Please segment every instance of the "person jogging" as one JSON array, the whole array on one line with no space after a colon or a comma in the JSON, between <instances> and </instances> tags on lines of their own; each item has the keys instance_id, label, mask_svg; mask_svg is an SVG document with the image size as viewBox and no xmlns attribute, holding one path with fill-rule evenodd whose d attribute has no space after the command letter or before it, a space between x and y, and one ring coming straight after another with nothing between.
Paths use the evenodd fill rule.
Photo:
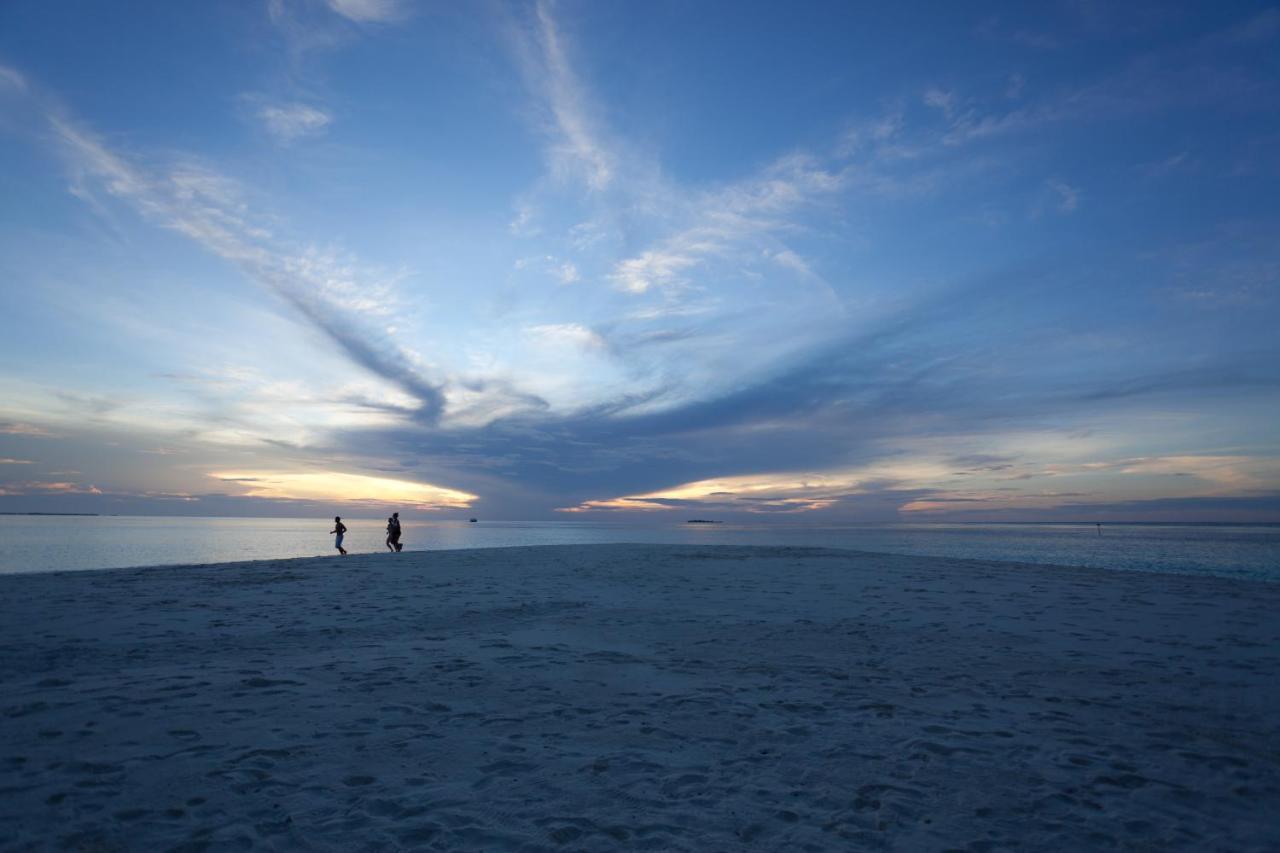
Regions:
<instances>
[{"instance_id":1,"label":"person jogging","mask_svg":"<svg viewBox=\"0 0 1280 853\"><path fill-rule=\"evenodd\" d=\"M335 546L342 556L347 555L347 551L343 548L343 540L347 528L342 522L340 517L334 517L335 526L331 533L335 535Z\"/></svg>"},{"instance_id":2,"label":"person jogging","mask_svg":"<svg viewBox=\"0 0 1280 853\"><path fill-rule=\"evenodd\" d=\"M398 511L388 518L386 544L389 550L397 552L402 551L402 543L400 542L401 532L401 525L398 515Z\"/></svg>"}]
</instances>

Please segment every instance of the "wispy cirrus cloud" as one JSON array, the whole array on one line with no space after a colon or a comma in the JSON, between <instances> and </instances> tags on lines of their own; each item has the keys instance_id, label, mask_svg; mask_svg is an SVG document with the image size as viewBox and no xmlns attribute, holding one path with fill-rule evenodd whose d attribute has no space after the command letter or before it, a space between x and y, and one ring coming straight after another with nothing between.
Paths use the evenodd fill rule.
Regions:
<instances>
[{"instance_id":1,"label":"wispy cirrus cloud","mask_svg":"<svg viewBox=\"0 0 1280 853\"><path fill-rule=\"evenodd\" d=\"M1140 164L1137 168L1145 175L1153 178L1164 177L1191 165L1189 151L1184 150L1164 158Z\"/></svg>"},{"instance_id":2,"label":"wispy cirrus cloud","mask_svg":"<svg viewBox=\"0 0 1280 853\"><path fill-rule=\"evenodd\" d=\"M936 87L932 87L924 92L922 99L924 104L940 111L947 117L951 117L955 107L955 97L952 92Z\"/></svg>"},{"instance_id":3,"label":"wispy cirrus cloud","mask_svg":"<svg viewBox=\"0 0 1280 853\"><path fill-rule=\"evenodd\" d=\"M659 165L616 141L592 106L589 94L569 62L574 51L553 17L553 6L539 5L536 23L523 34L522 55L537 57L530 83L543 102L557 105L562 118L550 147L553 163L568 164L582 184L596 192L596 209L571 227L597 235L591 247L599 273L586 279L605 284L638 303L624 313L592 322L616 352L661 382L617 395L623 406L612 414L668 407L675 413L702 410L692 399L712 400L719 389L760 383L766 389L793 364L816 363L844 335L832 321L845 314L845 305L823 281L817 266L788 243L811 228L814 216L870 196L896 200L930 196L951 181L981 168L981 155L964 153L1060 122L1101 118L1117 112L1117 99L1139 99L1175 69L1125 71L1111 81L1053 93L1011 109L1003 86L986 99L967 96L958 89L928 89L922 98L935 117L925 121L891 102L880 117L856 125L826 152L800 150L777 158L755 173L717 186L683 186L665 176ZM1043 204L1065 215L1080 210L1081 189L1056 177L1042 183ZM537 207L536 192L523 195L521 222L528 223ZM750 321L737 309L749 298L758 308ZM761 341L796 340L792 351ZM682 383L698 388L696 396L676 390ZM688 366L712 365L711 376ZM1025 78L1019 77L1016 96L1024 95ZM848 391L839 379L828 375L827 381ZM539 238L554 240L543 225ZM736 358L717 360L731 350Z\"/></svg>"},{"instance_id":4,"label":"wispy cirrus cloud","mask_svg":"<svg viewBox=\"0 0 1280 853\"><path fill-rule=\"evenodd\" d=\"M669 290L687 286L689 273L708 261L728 258L732 263L755 254L762 238L774 239L798 227L791 216L810 204L832 196L846 187L847 175L841 170L829 168L811 154L795 153L779 158L759 174L714 190L690 194L672 209L682 209L689 224L639 254L619 260L608 277L621 291L642 295L652 289ZM793 271L804 261L793 251L784 247L772 254L782 254Z\"/></svg>"},{"instance_id":5,"label":"wispy cirrus cloud","mask_svg":"<svg viewBox=\"0 0 1280 853\"><path fill-rule=\"evenodd\" d=\"M403 20L408 16L408 10L400 0L328 0L329 7L338 14L356 23L390 23Z\"/></svg>"},{"instance_id":6,"label":"wispy cirrus cloud","mask_svg":"<svg viewBox=\"0 0 1280 853\"><path fill-rule=\"evenodd\" d=\"M777 157L753 174L714 186L683 186L667 177L654 157L629 144L606 123L571 61L578 48L564 33L549 3L540 3L510 30L516 56L542 117L539 126L545 137L549 176L518 197L512 232L546 247L545 256L559 259L558 280L611 289L636 304L593 296L593 314L569 318L596 331L633 381L617 391L618 400L644 400L647 406L669 404L708 382L726 383L782 350L808 347L843 309L832 291L800 253L783 239L804 229L800 219L839 194L845 185L843 167L800 150ZM751 359L728 359L714 365L706 350L723 351L745 337L770 340ZM740 310L747 293L778 304L747 317ZM553 223L543 211L582 208L581 218ZM654 333L653 325L674 323L684 327ZM791 325L806 327L806 336L786 332ZM713 334L706 333L714 317L722 322ZM667 386L667 393L653 393L656 386Z\"/></svg>"},{"instance_id":7,"label":"wispy cirrus cloud","mask_svg":"<svg viewBox=\"0 0 1280 853\"><path fill-rule=\"evenodd\" d=\"M615 180L619 160L613 146L607 142L589 106L589 95L572 68L566 44L548 3L539 1L534 5L531 21L515 29L513 40L527 80L543 110L543 129L552 140L548 153L553 173L558 177L575 179L594 192L608 189Z\"/></svg>"},{"instance_id":8,"label":"wispy cirrus cloud","mask_svg":"<svg viewBox=\"0 0 1280 853\"><path fill-rule=\"evenodd\" d=\"M26 78L15 69L6 66L0 65L0 86L8 89L14 92L27 92Z\"/></svg>"},{"instance_id":9,"label":"wispy cirrus cloud","mask_svg":"<svg viewBox=\"0 0 1280 853\"><path fill-rule=\"evenodd\" d=\"M1056 207L1058 211L1065 214L1074 213L1079 207L1080 190L1063 181L1056 179L1050 179L1046 181L1046 185L1057 197Z\"/></svg>"},{"instance_id":10,"label":"wispy cirrus cloud","mask_svg":"<svg viewBox=\"0 0 1280 853\"><path fill-rule=\"evenodd\" d=\"M570 347L585 350L602 350L605 346L605 342L598 333L580 324L574 323L542 324L529 327L525 330L526 334L542 345L554 347Z\"/></svg>"},{"instance_id":11,"label":"wispy cirrus cloud","mask_svg":"<svg viewBox=\"0 0 1280 853\"><path fill-rule=\"evenodd\" d=\"M257 109L256 116L270 135L282 144L289 144L301 138L318 135L324 132L333 120L329 113L309 105L298 103L284 103L282 104L264 104Z\"/></svg>"},{"instance_id":12,"label":"wispy cirrus cloud","mask_svg":"<svg viewBox=\"0 0 1280 853\"><path fill-rule=\"evenodd\" d=\"M72 176L72 192L102 210L105 198L126 204L159 226L181 233L209 252L230 263L292 305L300 317L322 333L352 361L405 391L418 401L418 415L429 422L439 418L445 406L442 379L428 379L418 357L383 333L374 335L361 328L361 319L374 324L392 297L390 286L394 278L341 260L335 253L313 245L294 245L276 236L269 224L256 215L240 184L197 162L150 164L116 150L45 97L31 94L32 101Z\"/></svg>"}]
</instances>

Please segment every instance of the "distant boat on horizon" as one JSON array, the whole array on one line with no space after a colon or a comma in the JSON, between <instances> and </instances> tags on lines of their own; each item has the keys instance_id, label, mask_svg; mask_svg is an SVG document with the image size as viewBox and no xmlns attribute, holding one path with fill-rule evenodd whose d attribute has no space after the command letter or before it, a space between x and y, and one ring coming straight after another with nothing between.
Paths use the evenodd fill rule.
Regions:
<instances>
[{"instance_id":1,"label":"distant boat on horizon","mask_svg":"<svg viewBox=\"0 0 1280 853\"><path fill-rule=\"evenodd\" d=\"M685 522L691 524L718 524L723 522L717 520L695 519L690 519Z\"/></svg>"}]
</instances>

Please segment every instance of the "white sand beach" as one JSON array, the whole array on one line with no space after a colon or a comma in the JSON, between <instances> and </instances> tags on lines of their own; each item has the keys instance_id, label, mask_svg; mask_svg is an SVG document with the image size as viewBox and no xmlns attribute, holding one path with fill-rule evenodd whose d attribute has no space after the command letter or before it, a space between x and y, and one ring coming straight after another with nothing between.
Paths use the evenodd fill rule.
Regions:
<instances>
[{"instance_id":1,"label":"white sand beach","mask_svg":"<svg viewBox=\"0 0 1280 853\"><path fill-rule=\"evenodd\" d=\"M495 549L0 577L0 848L7 850L315 849L320 850L1276 850L1280 836L1280 586L1256 582L801 549L617 545Z\"/></svg>"}]
</instances>

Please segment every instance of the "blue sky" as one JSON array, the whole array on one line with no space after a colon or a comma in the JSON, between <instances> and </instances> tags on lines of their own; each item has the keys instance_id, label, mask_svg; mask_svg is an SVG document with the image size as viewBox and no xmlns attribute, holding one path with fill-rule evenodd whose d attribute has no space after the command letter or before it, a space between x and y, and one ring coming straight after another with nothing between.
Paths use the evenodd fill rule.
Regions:
<instances>
[{"instance_id":1,"label":"blue sky","mask_svg":"<svg viewBox=\"0 0 1280 853\"><path fill-rule=\"evenodd\" d=\"M4 4L0 20L0 511L231 514L381 513L387 505L434 517L830 520L1280 520L1280 7L1266 3L895 4L892 9L837 3L415 3L392 0L271 0L257 4Z\"/></svg>"}]
</instances>

